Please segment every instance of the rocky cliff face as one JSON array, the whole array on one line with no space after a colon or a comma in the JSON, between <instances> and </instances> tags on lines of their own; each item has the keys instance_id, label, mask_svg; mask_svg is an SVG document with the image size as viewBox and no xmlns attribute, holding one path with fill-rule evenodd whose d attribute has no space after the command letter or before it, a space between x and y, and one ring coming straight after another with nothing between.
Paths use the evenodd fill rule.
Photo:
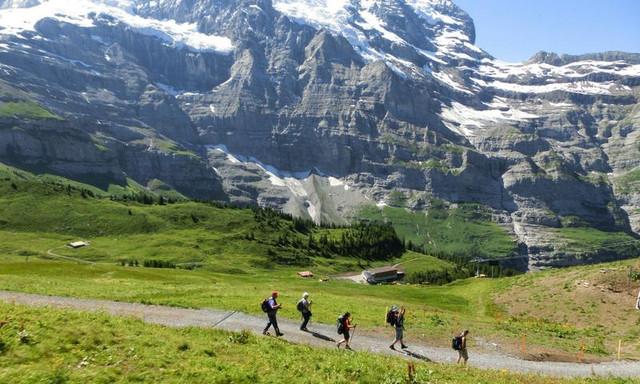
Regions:
<instances>
[{"instance_id":1,"label":"rocky cliff face","mask_svg":"<svg viewBox=\"0 0 640 384\"><path fill-rule=\"evenodd\" d=\"M428 199L479 202L493 209L518 240L531 268L580 262L563 250L554 230L571 224L610 230L640 233L639 185L640 147L640 55L617 52L575 56L541 52L525 63L503 63L474 45L475 29L471 17L449 0L334 0L328 1L250 0L90 0L0 1L0 101L6 105L0 127L0 159L17 164L39 164L71 177L96 175L118 181L129 177L143 184L158 179L186 195L273 206L318 221L344 221L365 204L389 205L391 193L404 195L415 210L428 209ZM16 105L27 101L43 107L61 119L42 118L16 112Z\"/></svg>"}]
</instances>

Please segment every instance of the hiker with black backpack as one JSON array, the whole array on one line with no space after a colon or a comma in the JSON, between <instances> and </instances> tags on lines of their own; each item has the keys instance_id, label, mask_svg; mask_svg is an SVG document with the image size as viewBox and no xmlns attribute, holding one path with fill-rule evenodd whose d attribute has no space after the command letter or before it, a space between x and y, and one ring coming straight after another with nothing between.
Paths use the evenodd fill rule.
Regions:
<instances>
[{"instance_id":1,"label":"hiker with black backpack","mask_svg":"<svg viewBox=\"0 0 640 384\"><path fill-rule=\"evenodd\" d=\"M337 333L343 335L343 339L337 343L338 350L342 344L345 344L345 349L351 350L350 344L351 336L351 332L350 334L351 329L355 329L356 325L351 322L352 321L351 314L348 312L338 318L337 323Z\"/></svg>"},{"instance_id":2,"label":"hiker with black backpack","mask_svg":"<svg viewBox=\"0 0 640 384\"><path fill-rule=\"evenodd\" d=\"M409 347L404 344L403 340L404 322L406 310L404 307L398 308L393 305L391 309L387 314L387 323L388 323L395 328L395 337L394 342L390 345L389 349L395 350L395 345L400 341L401 348L405 349Z\"/></svg>"},{"instance_id":3,"label":"hiker with black backpack","mask_svg":"<svg viewBox=\"0 0 640 384\"><path fill-rule=\"evenodd\" d=\"M283 306L280 304L278 304L276 300L279 295L277 291L273 291L271 296L263 301L261 307L263 312L267 313L268 318L268 322L263 332L264 335L269 335L268 330L272 325L276 332L276 336L283 336L283 333L280 332L276 317L277 311Z\"/></svg>"},{"instance_id":4,"label":"hiker with black backpack","mask_svg":"<svg viewBox=\"0 0 640 384\"><path fill-rule=\"evenodd\" d=\"M307 326L312 315L310 308L312 304L312 301L308 299L310 293L304 292L301 299L297 302L297 310L302 313L303 321L299 329L302 331L308 332Z\"/></svg>"},{"instance_id":5,"label":"hiker with black backpack","mask_svg":"<svg viewBox=\"0 0 640 384\"><path fill-rule=\"evenodd\" d=\"M457 363L462 362L465 366L468 360L467 343L467 336L469 333L469 331L465 329L461 333L460 335L454 337L452 341L452 348L458 352L458 356Z\"/></svg>"}]
</instances>

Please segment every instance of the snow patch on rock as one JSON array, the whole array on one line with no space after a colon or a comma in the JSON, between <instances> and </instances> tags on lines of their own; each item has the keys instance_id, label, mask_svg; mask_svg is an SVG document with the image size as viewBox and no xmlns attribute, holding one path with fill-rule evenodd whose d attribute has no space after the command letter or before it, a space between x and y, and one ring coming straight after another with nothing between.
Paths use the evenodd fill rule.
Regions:
<instances>
[{"instance_id":1,"label":"snow patch on rock","mask_svg":"<svg viewBox=\"0 0 640 384\"><path fill-rule=\"evenodd\" d=\"M611 95L617 92L630 92L632 88L611 81L607 82L579 81L573 82L563 82L540 85L528 85L498 81L493 81L487 85L494 88L519 93L532 93L536 94L549 93L556 91L562 91L571 93L591 95Z\"/></svg>"},{"instance_id":2,"label":"snow patch on rock","mask_svg":"<svg viewBox=\"0 0 640 384\"><path fill-rule=\"evenodd\" d=\"M183 24L170 20L160 20L145 18L133 14L132 2L127 0L49 0L28 8L9 8L0 10L0 25L4 28L0 30L0 35L19 35L27 31L36 31L35 27L38 21L49 18L86 28L95 26L95 15L107 14L119 22L127 25L140 34L156 37L171 46L201 52L215 52L223 54L229 54L234 50L231 40L222 36L208 35L197 31L197 24Z\"/></svg>"},{"instance_id":3,"label":"snow patch on rock","mask_svg":"<svg viewBox=\"0 0 640 384\"><path fill-rule=\"evenodd\" d=\"M502 100L497 100L501 107L500 109L495 109L477 110L454 101L450 106L444 106L440 115L443 121L448 128L457 133L466 137L472 137L476 135L476 131L483 128L494 125L499 122L514 122L537 118L537 115L516 109L512 108L505 109L506 103Z\"/></svg>"}]
</instances>

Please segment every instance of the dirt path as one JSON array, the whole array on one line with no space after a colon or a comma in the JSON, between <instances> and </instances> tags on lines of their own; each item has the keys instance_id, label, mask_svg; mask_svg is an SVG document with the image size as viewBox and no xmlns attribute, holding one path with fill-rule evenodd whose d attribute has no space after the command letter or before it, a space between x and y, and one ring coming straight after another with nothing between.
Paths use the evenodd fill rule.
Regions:
<instances>
[{"instance_id":1,"label":"dirt path","mask_svg":"<svg viewBox=\"0 0 640 384\"><path fill-rule=\"evenodd\" d=\"M67 256L63 256L53 252L56 249L63 248L63 246L53 248L46 251L47 255L51 257L67 261L70 261L82 264L87 264L92 265L97 263L90 261L78 258L71 257Z\"/></svg>"},{"instance_id":2,"label":"dirt path","mask_svg":"<svg viewBox=\"0 0 640 384\"><path fill-rule=\"evenodd\" d=\"M259 335L266 323L265 319L239 312L208 309L185 309L172 307L76 298L38 295L4 291L0 291L0 300L11 303L39 306L48 306L88 311L103 311L112 315L136 317L146 322L173 327L213 327L226 330L236 331L247 329ZM592 364L525 361L510 356L488 353L476 353L471 349L469 364L479 368L505 370L524 373L532 373L560 377L583 377L597 375L601 376L640 377L640 362L611 362ZM449 348L438 348L410 344L410 348L405 353L392 351L388 347L393 334L390 330L388 337L377 337L355 333L352 346L355 350L442 363L454 363L456 356L455 352ZM298 330L298 323L282 319L279 326L285 334L284 338L291 342L326 348L335 348L334 339L338 337L334 326L314 323L309 327L312 332L306 333Z\"/></svg>"}]
</instances>

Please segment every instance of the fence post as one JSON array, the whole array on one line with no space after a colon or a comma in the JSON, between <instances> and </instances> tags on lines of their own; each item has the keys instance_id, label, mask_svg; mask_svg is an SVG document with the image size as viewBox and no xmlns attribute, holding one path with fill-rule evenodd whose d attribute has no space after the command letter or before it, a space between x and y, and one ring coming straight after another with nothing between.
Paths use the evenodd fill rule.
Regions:
<instances>
[{"instance_id":1,"label":"fence post","mask_svg":"<svg viewBox=\"0 0 640 384\"><path fill-rule=\"evenodd\" d=\"M578 357L578 361L581 363L583 362L584 356L585 347L584 340L581 340L580 348L577 357Z\"/></svg>"},{"instance_id":2,"label":"fence post","mask_svg":"<svg viewBox=\"0 0 640 384\"><path fill-rule=\"evenodd\" d=\"M619 340L617 354L617 359L620 360L621 358L621 353L622 341L620 338Z\"/></svg>"}]
</instances>

